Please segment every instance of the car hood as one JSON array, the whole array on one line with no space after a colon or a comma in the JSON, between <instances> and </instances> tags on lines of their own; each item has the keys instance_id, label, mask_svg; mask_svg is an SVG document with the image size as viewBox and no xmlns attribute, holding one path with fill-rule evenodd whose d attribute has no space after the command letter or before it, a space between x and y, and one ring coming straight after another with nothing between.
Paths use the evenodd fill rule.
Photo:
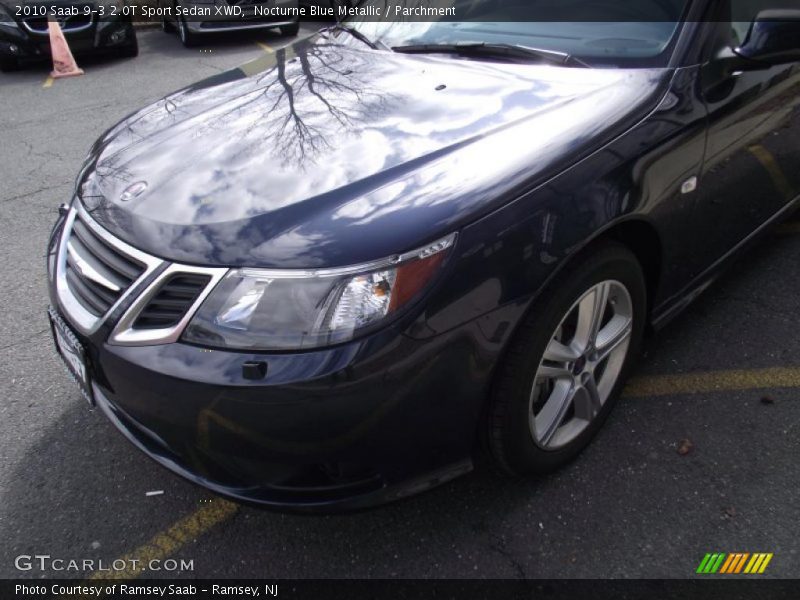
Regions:
<instances>
[{"instance_id":1,"label":"car hood","mask_svg":"<svg viewBox=\"0 0 800 600\"><path fill-rule=\"evenodd\" d=\"M320 35L179 91L135 113L107 132L94 146L77 186L83 203L104 226L133 245L161 257L193 264L309 268L356 264L402 252L446 234L508 202L598 147L656 104L668 73L659 70L575 69L539 65L470 61L444 56L406 55L337 43Z\"/></svg>"}]
</instances>

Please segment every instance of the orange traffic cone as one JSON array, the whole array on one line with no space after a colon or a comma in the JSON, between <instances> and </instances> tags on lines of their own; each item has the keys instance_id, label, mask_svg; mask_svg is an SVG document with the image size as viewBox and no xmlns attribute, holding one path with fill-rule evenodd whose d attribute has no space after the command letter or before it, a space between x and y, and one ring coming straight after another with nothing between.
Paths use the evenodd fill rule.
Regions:
<instances>
[{"instance_id":1,"label":"orange traffic cone","mask_svg":"<svg viewBox=\"0 0 800 600\"><path fill-rule=\"evenodd\" d=\"M51 19L48 23L48 27L53 65L53 70L49 75L54 78L59 78L83 75L84 71L79 69L66 41L65 37L59 25L56 21Z\"/></svg>"}]
</instances>

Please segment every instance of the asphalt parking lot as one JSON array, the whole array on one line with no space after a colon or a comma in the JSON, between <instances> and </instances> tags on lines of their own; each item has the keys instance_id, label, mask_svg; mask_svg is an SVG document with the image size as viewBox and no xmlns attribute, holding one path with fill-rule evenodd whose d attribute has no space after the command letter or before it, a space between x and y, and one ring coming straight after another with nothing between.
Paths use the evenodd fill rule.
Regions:
<instances>
[{"instance_id":1,"label":"asphalt parking lot","mask_svg":"<svg viewBox=\"0 0 800 600\"><path fill-rule=\"evenodd\" d=\"M0 502L1 577L86 577L83 573L15 569L15 557L24 554L82 559L171 558L193 560L193 570L149 573L145 576L307 578L518 578L691 577L706 552L767 552L775 554L764 577L796 577L800 570L798 483L800 479L800 277L800 218L779 228L672 324L650 340L637 376L596 442L571 467L545 479L521 481L504 479L484 468L451 484L398 504L356 514L329 516L294 516L243 507L215 498L162 469L132 448L97 411L91 412L64 373L49 338L44 248L57 205L68 200L79 165L95 137L127 113L182 86L273 51L287 40L271 33L225 40L188 51L173 37L151 29L140 33L141 55L135 60L82 62L86 76L52 82L47 64L0 77L0 244L2 248L0 344Z\"/></svg>"}]
</instances>

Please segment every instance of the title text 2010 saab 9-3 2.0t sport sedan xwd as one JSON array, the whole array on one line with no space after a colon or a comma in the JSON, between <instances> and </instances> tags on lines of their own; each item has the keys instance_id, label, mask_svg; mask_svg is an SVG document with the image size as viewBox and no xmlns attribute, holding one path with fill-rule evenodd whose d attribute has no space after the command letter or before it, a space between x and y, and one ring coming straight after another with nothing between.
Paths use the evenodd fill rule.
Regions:
<instances>
[{"instance_id":1,"label":"title text 2010 saab 9-3 2.0t sport sedan xwd","mask_svg":"<svg viewBox=\"0 0 800 600\"><path fill-rule=\"evenodd\" d=\"M126 118L96 141L79 175L71 203L63 206L48 251L52 306L50 313L57 346L83 392L133 444L164 466L223 495L278 507L344 509L385 502L424 490L471 470L476 452L486 451L510 474L543 473L565 464L588 444L610 413L648 327L659 327L706 287L727 261L773 223L790 215L800 196L800 12L781 0L497 1L457 1L459 22L338 24L294 45L174 93ZM566 23L583 8L595 16ZM600 6L611 19L595 18Z\"/></svg>"}]
</instances>

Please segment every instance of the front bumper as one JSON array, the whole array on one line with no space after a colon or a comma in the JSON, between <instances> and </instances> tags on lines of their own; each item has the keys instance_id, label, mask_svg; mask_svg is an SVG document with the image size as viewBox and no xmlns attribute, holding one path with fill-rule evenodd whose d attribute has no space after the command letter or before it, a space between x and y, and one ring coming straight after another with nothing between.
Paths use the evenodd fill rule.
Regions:
<instances>
[{"instance_id":1,"label":"front bumper","mask_svg":"<svg viewBox=\"0 0 800 600\"><path fill-rule=\"evenodd\" d=\"M302 355L267 356L273 377L256 386L236 381L244 357L177 344L147 348L89 347L98 356L93 366L95 401L108 418L138 448L170 470L217 493L239 500L281 508L336 510L360 508L395 500L430 488L470 471L474 420L464 405L480 405L470 379L455 374L469 361L458 358L465 346L444 353L432 347L425 350L410 341L398 339L392 351L362 358L363 346Z\"/></svg>"},{"instance_id":2,"label":"front bumper","mask_svg":"<svg viewBox=\"0 0 800 600\"><path fill-rule=\"evenodd\" d=\"M269 29L282 27L292 25L298 22L298 19L288 20L265 21L259 18L253 18L251 19L232 20L228 19L213 20L189 21L186 22L187 28L191 33L198 34L203 34L219 32L229 32L262 29Z\"/></svg>"},{"instance_id":3,"label":"front bumper","mask_svg":"<svg viewBox=\"0 0 800 600\"><path fill-rule=\"evenodd\" d=\"M115 18L106 17L101 20L93 21L90 27L74 32L66 32L65 37L73 54L77 56L82 56L114 49L133 43L135 32L130 19L121 17ZM47 58L51 56L49 36L45 33L30 32L17 22L6 22L0 26L0 56L24 60Z\"/></svg>"},{"instance_id":4,"label":"front bumper","mask_svg":"<svg viewBox=\"0 0 800 600\"><path fill-rule=\"evenodd\" d=\"M289 14L285 11L297 6L296 0L270 0L266 2L258 2L230 3L226 0L216 0L213 4L190 1L182 4L187 10L194 8L199 9L201 13L185 17L185 22L188 30L195 34L240 31L255 29L275 28L293 25L299 23L299 16L295 14ZM258 8L262 11L282 9L284 12L271 15L259 13ZM217 10L225 11L236 7L242 13L237 15L231 15Z\"/></svg>"},{"instance_id":5,"label":"front bumper","mask_svg":"<svg viewBox=\"0 0 800 600\"><path fill-rule=\"evenodd\" d=\"M354 509L387 502L429 489L471 470L471 455L477 418L484 392L485 374L469 366L479 364L470 328L421 343L390 330L369 339L332 349L297 354L255 355L214 351L179 343L146 347L117 347L102 342L102 332L88 338L77 335L88 352L95 402L127 439L163 466L196 483L231 498L282 508L335 510ZM242 378L242 364L256 359L268 362L267 376L257 384Z\"/></svg>"},{"instance_id":6,"label":"front bumper","mask_svg":"<svg viewBox=\"0 0 800 600\"><path fill-rule=\"evenodd\" d=\"M477 321L468 323L448 332L422 340L406 337L401 326L390 327L365 338L335 347L304 352L260 354L211 350L179 342L146 346L124 346L108 343L119 312L93 331L81 333L60 300L52 275L61 230L56 226L50 243L51 302L84 348L96 404L125 437L154 460L178 474L217 493L242 501L295 510L347 510L393 501L430 488L470 471L477 424L499 348L488 341ZM267 363L266 375L258 381L246 378L243 366L251 362Z\"/></svg>"}]
</instances>

